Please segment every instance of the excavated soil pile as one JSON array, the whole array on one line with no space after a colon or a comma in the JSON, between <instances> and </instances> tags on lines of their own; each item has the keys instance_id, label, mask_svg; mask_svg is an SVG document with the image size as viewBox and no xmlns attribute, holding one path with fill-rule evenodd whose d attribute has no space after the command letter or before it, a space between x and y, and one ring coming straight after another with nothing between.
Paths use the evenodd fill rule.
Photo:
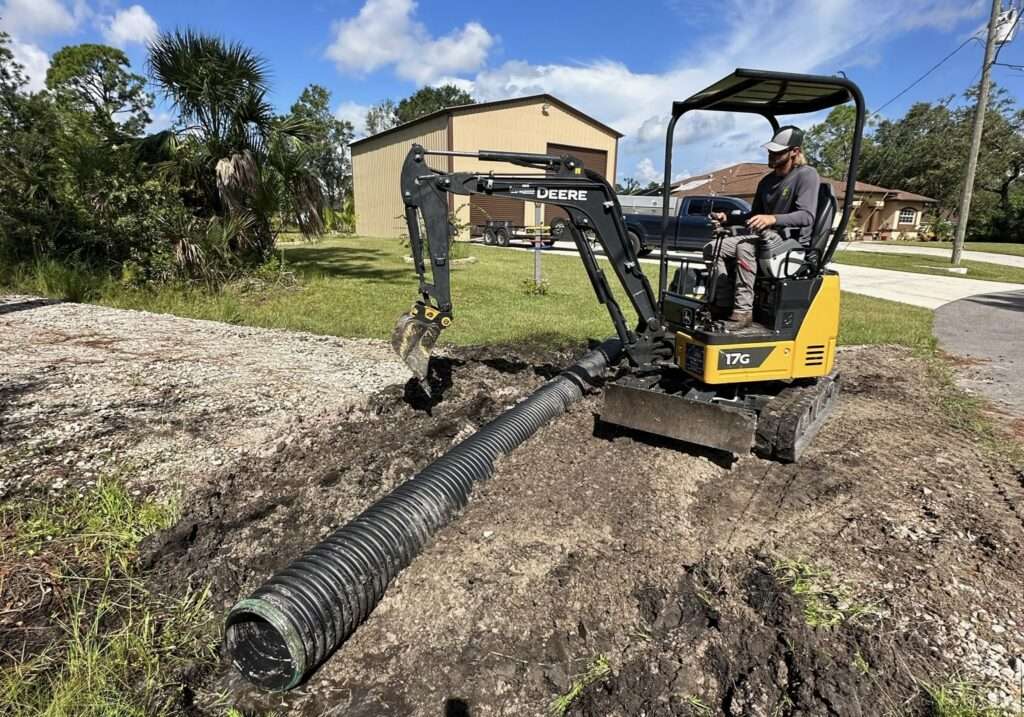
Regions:
<instances>
[{"instance_id":1,"label":"excavated soil pile","mask_svg":"<svg viewBox=\"0 0 1024 717\"><path fill-rule=\"evenodd\" d=\"M929 715L928 705L913 679L914 670L926 675L931 666L925 641L915 634L880 637L881 621L867 619L867 625L841 624L834 630L809 626L803 602L780 577L776 561L769 556L741 553L705 559L688 568L677 586L667 593L653 587L643 592L641 605L651 641L612 677L584 693L572 714L606 717L610 715L813 715L874 716L898 709L900 715Z\"/></svg>"}]
</instances>

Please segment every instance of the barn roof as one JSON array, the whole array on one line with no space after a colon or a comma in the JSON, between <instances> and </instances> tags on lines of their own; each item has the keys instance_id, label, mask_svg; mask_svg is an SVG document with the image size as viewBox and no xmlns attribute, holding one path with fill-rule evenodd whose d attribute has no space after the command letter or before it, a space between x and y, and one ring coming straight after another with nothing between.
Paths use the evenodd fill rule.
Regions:
<instances>
[{"instance_id":1,"label":"barn roof","mask_svg":"<svg viewBox=\"0 0 1024 717\"><path fill-rule=\"evenodd\" d=\"M609 133L617 139L623 137L622 133L550 94L545 93L532 95L444 108L378 133L352 142L349 146L354 146L372 139L378 138L435 118L448 114L466 114L536 101L544 101L558 106L570 114L584 121L592 124Z\"/></svg>"}]
</instances>

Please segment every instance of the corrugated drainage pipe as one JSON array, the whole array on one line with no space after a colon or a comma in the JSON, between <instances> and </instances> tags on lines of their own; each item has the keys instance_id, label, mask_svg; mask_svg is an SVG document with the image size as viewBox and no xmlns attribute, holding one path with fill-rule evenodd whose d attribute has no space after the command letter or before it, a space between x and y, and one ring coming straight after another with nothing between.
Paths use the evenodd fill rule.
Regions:
<instances>
[{"instance_id":1,"label":"corrugated drainage pipe","mask_svg":"<svg viewBox=\"0 0 1024 717\"><path fill-rule=\"evenodd\" d=\"M585 389L603 375L609 365L619 360L622 348L620 341L610 339L517 405L509 409L290 564L230 611L226 624L226 645L235 666L246 678L264 689L282 691L297 685L356 630L379 601L391 580L412 561L434 534L466 505L474 482L491 477L496 458L511 451L582 396Z\"/></svg>"}]
</instances>

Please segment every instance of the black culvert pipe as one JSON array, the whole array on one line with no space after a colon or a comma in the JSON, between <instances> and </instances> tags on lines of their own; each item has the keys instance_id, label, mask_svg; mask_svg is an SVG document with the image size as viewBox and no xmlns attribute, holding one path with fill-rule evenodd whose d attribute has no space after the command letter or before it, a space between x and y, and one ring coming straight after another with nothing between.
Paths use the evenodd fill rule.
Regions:
<instances>
[{"instance_id":1,"label":"black culvert pipe","mask_svg":"<svg viewBox=\"0 0 1024 717\"><path fill-rule=\"evenodd\" d=\"M466 505L474 482L491 477L496 458L513 450L541 427L582 397L584 390L602 376L607 367L619 359L623 347L618 340L609 340L518 404L509 409L297 559L232 608L225 623L226 645L235 666L246 678L266 690L285 691L297 685L356 630L380 600L388 584L419 553L431 537Z\"/></svg>"}]
</instances>

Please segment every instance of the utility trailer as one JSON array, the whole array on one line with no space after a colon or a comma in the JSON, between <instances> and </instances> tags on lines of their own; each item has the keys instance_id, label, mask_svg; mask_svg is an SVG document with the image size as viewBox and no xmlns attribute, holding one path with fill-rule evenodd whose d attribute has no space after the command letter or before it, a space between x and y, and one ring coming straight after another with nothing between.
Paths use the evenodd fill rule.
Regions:
<instances>
[{"instance_id":1,"label":"utility trailer","mask_svg":"<svg viewBox=\"0 0 1024 717\"><path fill-rule=\"evenodd\" d=\"M542 224L538 225L518 225L506 220L488 220L482 225L477 225L477 229L482 233L484 244L494 246L509 246L512 240L524 241L532 245L539 242L548 247L553 246L556 240L550 227Z\"/></svg>"}]
</instances>

